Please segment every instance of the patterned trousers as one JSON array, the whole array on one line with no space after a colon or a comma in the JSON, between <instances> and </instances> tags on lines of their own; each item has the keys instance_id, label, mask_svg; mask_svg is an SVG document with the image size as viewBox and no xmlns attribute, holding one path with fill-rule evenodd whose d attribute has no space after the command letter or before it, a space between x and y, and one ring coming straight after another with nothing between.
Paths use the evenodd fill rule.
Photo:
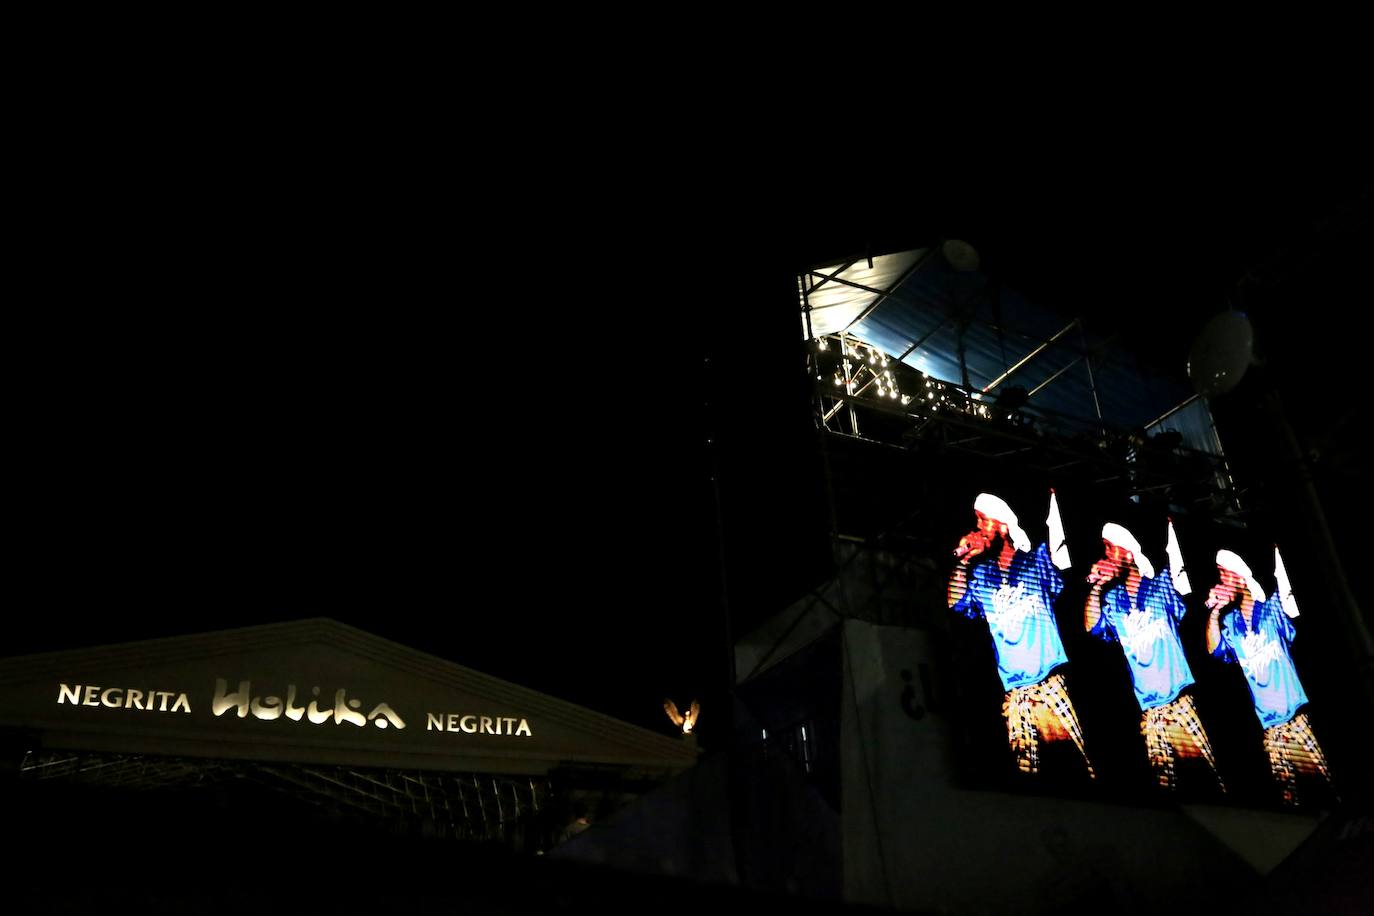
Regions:
<instances>
[{"instance_id":1,"label":"patterned trousers","mask_svg":"<svg viewBox=\"0 0 1374 916\"><path fill-rule=\"evenodd\" d=\"M1021 772L1032 774L1039 773L1039 741L1057 739L1061 733L1072 741L1082 756L1090 778L1095 778L1095 773L1085 751L1081 727L1067 692L1063 675L1056 673L1040 683L1013 689L1004 696L1003 714L1008 726L1009 744Z\"/></svg>"},{"instance_id":2,"label":"patterned trousers","mask_svg":"<svg viewBox=\"0 0 1374 916\"><path fill-rule=\"evenodd\" d=\"M1330 787L1331 779L1326 759L1311 728L1307 715L1303 712L1287 722L1264 730L1264 746L1269 758L1272 773L1282 790L1284 804L1296 806L1299 802L1297 792L1297 774L1320 775Z\"/></svg>"},{"instance_id":3,"label":"patterned trousers","mask_svg":"<svg viewBox=\"0 0 1374 916\"><path fill-rule=\"evenodd\" d=\"M1184 694L1167 704L1144 711L1141 720L1141 732L1145 740L1148 758L1160 786L1172 790L1177 787L1176 762L1182 748L1195 747L1209 766L1221 791L1226 791L1218 772L1214 753L1199 717L1191 694Z\"/></svg>"}]
</instances>

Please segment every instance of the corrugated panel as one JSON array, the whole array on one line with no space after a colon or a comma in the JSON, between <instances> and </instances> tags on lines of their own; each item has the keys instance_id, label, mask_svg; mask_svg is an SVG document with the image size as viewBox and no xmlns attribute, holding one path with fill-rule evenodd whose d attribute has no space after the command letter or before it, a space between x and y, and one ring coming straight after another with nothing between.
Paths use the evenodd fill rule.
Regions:
<instances>
[{"instance_id":1,"label":"corrugated panel","mask_svg":"<svg viewBox=\"0 0 1374 916\"><path fill-rule=\"evenodd\" d=\"M1222 453L1221 446L1208 405L1204 399L1199 399L1168 416L1165 420L1147 429L1152 434L1167 431L1175 431L1181 435L1185 446L1205 453L1218 455Z\"/></svg>"},{"instance_id":2,"label":"corrugated panel","mask_svg":"<svg viewBox=\"0 0 1374 916\"><path fill-rule=\"evenodd\" d=\"M807 279L809 288L805 299L811 310L811 331L816 336L837 333L845 329L877 298L879 294L857 287L861 286L876 290L889 290L902 275L922 257L924 249L873 257L873 267L869 269L867 259L860 259L838 273L835 279L822 282L843 265L834 265L814 271ZM803 313L802 334L806 336L806 317Z\"/></svg>"}]
</instances>

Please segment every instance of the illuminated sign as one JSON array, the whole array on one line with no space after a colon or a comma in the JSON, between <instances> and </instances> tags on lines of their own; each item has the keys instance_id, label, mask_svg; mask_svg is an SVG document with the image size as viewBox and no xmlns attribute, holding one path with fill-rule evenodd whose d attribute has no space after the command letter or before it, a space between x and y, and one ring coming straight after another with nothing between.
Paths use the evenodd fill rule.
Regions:
<instances>
[{"instance_id":1,"label":"illuminated sign","mask_svg":"<svg viewBox=\"0 0 1374 916\"><path fill-rule=\"evenodd\" d=\"M174 691L163 691L113 687L102 688L98 686L77 684L72 687L60 683L57 703L97 707L134 709L148 711L191 713L191 708L186 694Z\"/></svg>"},{"instance_id":2,"label":"illuminated sign","mask_svg":"<svg viewBox=\"0 0 1374 916\"><path fill-rule=\"evenodd\" d=\"M319 618L0 660L0 728L20 729L50 747L99 752L287 761L478 772L498 758L502 772L541 774L572 760L680 771L697 761L697 748L574 704L414 650L335 621Z\"/></svg>"},{"instance_id":3,"label":"illuminated sign","mask_svg":"<svg viewBox=\"0 0 1374 916\"><path fill-rule=\"evenodd\" d=\"M428 713L426 731L433 730L473 734L510 735L531 737L532 733L525 718L507 717L493 717L484 715L451 713L444 715Z\"/></svg>"},{"instance_id":4,"label":"illuminated sign","mask_svg":"<svg viewBox=\"0 0 1374 916\"><path fill-rule=\"evenodd\" d=\"M287 683L284 697L274 694L254 694L251 680L241 680L231 693L227 679L217 677L208 707L214 719L253 719L270 722L283 720L317 726L325 725L363 727L370 723L380 729L405 730L406 720L387 702L377 702L364 714L362 699L349 696L347 688L338 687L330 700L320 703L321 689L318 685L310 687L311 699L303 705L298 705L298 690L295 684ZM192 704L188 693L184 691L58 683L57 705L192 714ZM456 712L448 713L426 712L426 732L433 731L500 737L534 737L528 719L522 716Z\"/></svg>"},{"instance_id":5,"label":"illuminated sign","mask_svg":"<svg viewBox=\"0 0 1374 916\"><path fill-rule=\"evenodd\" d=\"M336 725L347 723L360 727L372 720L380 728L394 727L404 729L406 724L385 702L379 703L364 717L359 711L363 703L358 699L348 699L344 687L336 690L332 709L318 709L318 699L312 699L306 707L295 706L296 686L288 683L285 704L279 696L255 697L251 695L251 680L240 681L236 693L227 694L227 681L218 677L211 709L215 717L219 717L230 709L237 709L237 717L243 719L251 712L255 718L267 721L277 720L284 715L287 719L298 722L304 718L316 726L332 720ZM314 685L312 691L313 697L319 698L320 688Z\"/></svg>"}]
</instances>

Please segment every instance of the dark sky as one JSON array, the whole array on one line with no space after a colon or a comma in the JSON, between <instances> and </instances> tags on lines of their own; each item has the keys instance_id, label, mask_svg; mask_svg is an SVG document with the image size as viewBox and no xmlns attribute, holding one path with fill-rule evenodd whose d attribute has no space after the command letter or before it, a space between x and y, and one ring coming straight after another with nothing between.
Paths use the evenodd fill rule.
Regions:
<instances>
[{"instance_id":1,"label":"dark sky","mask_svg":"<svg viewBox=\"0 0 1374 916\"><path fill-rule=\"evenodd\" d=\"M7 655L323 615L642 724L658 726L662 697L716 696L725 662L712 449L720 477L731 603L746 618L779 609L813 578L819 516L814 469L800 456L808 435L798 347L794 271L805 263L965 236L1030 296L1113 323L1146 323L1148 338L1166 341L1147 308L1186 323L1218 309L1249 263L1287 265L1324 239L1319 221L1361 196L1359 177L1204 180L1063 184L895 197L889 214L859 224L834 221L836 203L814 210L783 194L763 201L745 183L621 175L609 169L519 189L509 173L431 181L439 164L363 172L306 161L239 168L144 170L136 183L64 173L34 230L39 282L23 293L9 414L12 555Z\"/></svg>"}]
</instances>

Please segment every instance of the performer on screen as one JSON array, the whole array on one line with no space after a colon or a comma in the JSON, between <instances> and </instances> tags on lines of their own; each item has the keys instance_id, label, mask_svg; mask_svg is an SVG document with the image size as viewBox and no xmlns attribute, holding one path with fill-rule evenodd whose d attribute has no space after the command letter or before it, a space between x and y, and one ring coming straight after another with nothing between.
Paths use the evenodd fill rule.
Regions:
<instances>
[{"instance_id":1,"label":"performer on screen","mask_svg":"<svg viewBox=\"0 0 1374 916\"><path fill-rule=\"evenodd\" d=\"M1206 633L1207 650L1217 659L1240 664L1250 689L1257 717L1264 730L1264 744L1275 780L1281 788L1284 804L1299 805L1298 776L1318 776L1331 789L1329 767L1305 712L1299 711L1309 701L1291 658L1290 647L1297 633L1293 621L1299 613L1280 555L1275 548L1276 593L1267 597L1244 560L1232 551L1220 550L1215 557L1220 581L1211 589L1206 604L1210 611Z\"/></svg>"},{"instance_id":2,"label":"performer on screen","mask_svg":"<svg viewBox=\"0 0 1374 916\"><path fill-rule=\"evenodd\" d=\"M982 617L988 625L1005 694L1003 709L1011 749L1022 773L1039 773L1041 743L1069 739L1079 752L1090 777L1096 776L1086 754L1079 720L1068 695L1063 674L1056 669L1068 662L1051 606L1064 585L1058 570L1069 565L1057 504L1051 490L1050 540L1055 546L1052 561L1050 547L1043 542L1035 550L1007 502L991 494L981 493L973 503L977 526L961 539L955 553L958 561L949 579L947 595L950 609L971 619Z\"/></svg>"},{"instance_id":3,"label":"performer on screen","mask_svg":"<svg viewBox=\"0 0 1374 916\"><path fill-rule=\"evenodd\" d=\"M1211 744L1197 713L1190 687L1196 682L1184 654L1177 626L1187 612L1181 596L1191 592L1171 521L1167 551L1169 565L1159 577L1132 533L1119 524L1108 523L1101 529L1105 555L1094 564L1087 580L1092 586L1085 604L1084 629L1103 641L1118 641L1128 664L1136 698L1142 712L1141 727L1150 764L1160 786L1172 790L1178 786L1178 762L1182 759L1200 759L1207 765L1217 786L1224 792Z\"/></svg>"}]
</instances>

